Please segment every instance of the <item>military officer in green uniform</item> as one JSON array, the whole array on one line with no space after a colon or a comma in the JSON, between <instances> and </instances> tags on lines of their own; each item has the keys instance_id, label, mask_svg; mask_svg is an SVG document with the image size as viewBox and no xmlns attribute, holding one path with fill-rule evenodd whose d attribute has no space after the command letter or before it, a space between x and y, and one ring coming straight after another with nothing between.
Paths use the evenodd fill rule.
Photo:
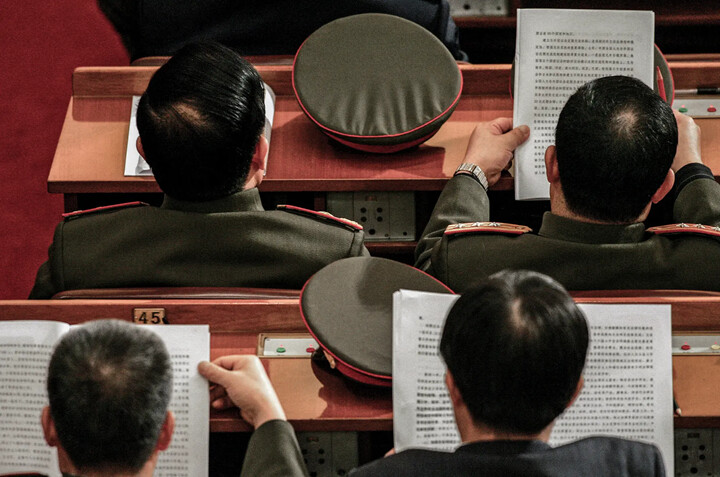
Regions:
<instances>
[{"instance_id":1,"label":"military officer in green uniform","mask_svg":"<svg viewBox=\"0 0 720 477\"><path fill-rule=\"evenodd\" d=\"M537 234L523 226L490 222L487 186L494 184L513 156L513 150L529 137L528 126L513 128L509 117L478 125L470 139L464 163L443 190L417 248L415 265L440 279L456 292L463 292L473 281L503 269L530 269L552 276L570 290L605 289L685 289L720 290L720 186L700 158L699 129L691 118L675 112L647 86L626 76L597 79L581 87L568 101L561 113L556 131L556 143L545 152L546 175L550 185L550 211L545 214ZM676 224L646 229L643 223L651 207L669 193L674 197L673 220Z\"/></svg>"},{"instance_id":2,"label":"military officer in green uniform","mask_svg":"<svg viewBox=\"0 0 720 477\"><path fill-rule=\"evenodd\" d=\"M256 70L232 50L215 43L203 43L185 47L155 73L139 103L137 114L138 149L151 167L165 198L160 207L132 204L70 214L56 228L48 259L40 268L30 298L48 298L60 291L87 288L171 286L237 286L281 288L299 288L313 273L332 261L347 257L369 255L363 244L363 228L353 222L320 213L289 206L273 211L263 210L256 186L262 181L268 144L261 134L264 123L264 90L262 81Z\"/></svg>"}]
</instances>

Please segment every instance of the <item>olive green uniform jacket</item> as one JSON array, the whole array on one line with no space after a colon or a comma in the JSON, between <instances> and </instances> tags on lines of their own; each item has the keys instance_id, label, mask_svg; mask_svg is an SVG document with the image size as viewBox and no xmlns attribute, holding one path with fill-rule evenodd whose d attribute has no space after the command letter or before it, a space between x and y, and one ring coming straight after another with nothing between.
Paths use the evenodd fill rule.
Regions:
<instances>
[{"instance_id":1,"label":"olive green uniform jacket","mask_svg":"<svg viewBox=\"0 0 720 477\"><path fill-rule=\"evenodd\" d=\"M477 224L458 227L451 224L489 221L489 198L483 187L469 175L459 175L451 179L443 190L416 250L416 266L441 280L456 292L462 292L475 281L504 269L529 269L549 275L571 290L636 289L681 289L720 290L720 229L714 228L720 225L720 186L704 166L697 165L708 172L675 182L683 184L674 202L673 222L714 226L699 230L689 226L679 233L657 234L647 230L642 222L626 225L603 225L581 222L546 213L537 234L517 231L493 232L504 229L493 224Z\"/></svg>"},{"instance_id":2,"label":"olive green uniform jacket","mask_svg":"<svg viewBox=\"0 0 720 477\"><path fill-rule=\"evenodd\" d=\"M243 464L241 477L307 477L308 473L292 427L287 421L273 420L265 423L255 430L251 437Z\"/></svg>"},{"instance_id":3,"label":"olive green uniform jacket","mask_svg":"<svg viewBox=\"0 0 720 477\"><path fill-rule=\"evenodd\" d=\"M347 257L369 255L363 244L363 229L352 222L300 209L263 211L257 189L250 189L218 200L206 202L183 202L166 196L161 207L144 206L111 208L71 215L56 227L47 262L40 266L30 299L44 299L64 290L95 288L176 286L214 286L279 288L299 289L312 274L333 261Z\"/></svg>"}]
</instances>

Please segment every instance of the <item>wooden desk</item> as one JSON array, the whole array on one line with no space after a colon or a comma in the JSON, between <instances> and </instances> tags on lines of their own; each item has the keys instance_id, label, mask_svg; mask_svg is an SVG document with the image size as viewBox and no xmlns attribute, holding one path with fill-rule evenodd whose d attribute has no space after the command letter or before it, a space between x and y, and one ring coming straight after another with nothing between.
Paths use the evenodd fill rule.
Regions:
<instances>
[{"instance_id":1,"label":"wooden desk","mask_svg":"<svg viewBox=\"0 0 720 477\"><path fill-rule=\"evenodd\" d=\"M465 81L464 94L450 121L428 142L415 150L391 155L375 155L353 151L333 144L302 113L291 90L291 66L257 66L263 78L277 93L276 108L267 175L260 187L262 191L440 190L461 161L473 126L478 121L511 114L512 105L509 95L509 71L507 66L463 67ZM73 93L48 180L48 190L53 193L64 193L71 206L74 195L87 193L160 192L153 178L123 176L123 171L132 94L142 94L156 67L117 67L113 68L78 68L73 74ZM511 181L505 180L498 187L511 188Z\"/></svg>"},{"instance_id":2,"label":"wooden desk","mask_svg":"<svg viewBox=\"0 0 720 477\"><path fill-rule=\"evenodd\" d=\"M259 332L307 332L301 318L297 299L262 300L200 300L196 299L158 300L84 300L13 301L0 301L0 320L52 320L76 324L95 319L114 318L132 321L133 310L140 308L164 308L167 321L171 324L209 324L211 333L211 359L228 354L256 354ZM391 391L387 389L376 389L350 382L336 373L312 367L309 358L263 358L263 362L289 419L296 431L392 431L392 412ZM210 432L228 432L251 431L250 427L240 419L237 410L219 412L211 409Z\"/></svg>"},{"instance_id":3,"label":"wooden desk","mask_svg":"<svg viewBox=\"0 0 720 477\"><path fill-rule=\"evenodd\" d=\"M278 94L267 176L259 188L264 192L313 191L439 191L462 160L471 131L477 122L512 114L512 101L509 94L510 65L461 65L464 80L463 93L457 108L449 120L431 140L416 149L391 155L375 155L354 151L335 145L302 113L292 93L290 66L258 66L261 76ZM154 179L146 177L124 177L123 173L132 95L137 95L143 92L156 67L115 67L93 68L77 68L73 75L73 92L48 179L48 192L65 194L67 211L77 208L77 195L99 193L151 193L160 191ZM677 88L720 83L720 61L690 62L671 63ZM715 173L720 175L720 120L698 120L703 130L703 157ZM512 178L506 175L495 185L496 190L512 190Z\"/></svg>"},{"instance_id":4,"label":"wooden desk","mask_svg":"<svg viewBox=\"0 0 720 477\"><path fill-rule=\"evenodd\" d=\"M97 318L117 318L131 320L134 308L164 308L170 324L211 324L211 358L228 354L255 353L259 332L305 332L296 298L279 300L100 300L0 301L0 315L3 320L51 319L75 324ZM332 372L316 369L307 358L264 358L263 362L291 423L299 431L392 431L392 397L389 390L371 388L353 383ZM683 416L675 418L675 428L720 427L720 409L717 398L720 393L720 356L673 356L673 364L675 396L683 411ZM720 333L720 296L656 296L649 297L577 298L580 303L664 303L672 305L672 327L675 334L706 332ZM235 411L211 411L211 432L233 432L250 430Z\"/></svg>"}]
</instances>

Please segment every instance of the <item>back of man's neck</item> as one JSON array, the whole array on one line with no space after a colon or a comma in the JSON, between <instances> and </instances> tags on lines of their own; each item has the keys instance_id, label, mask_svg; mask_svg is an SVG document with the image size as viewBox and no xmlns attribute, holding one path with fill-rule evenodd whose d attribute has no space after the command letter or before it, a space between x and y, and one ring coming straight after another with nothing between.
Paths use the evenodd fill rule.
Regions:
<instances>
[{"instance_id":1,"label":"back of man's neck","mask_svg":"<svg viewBox=\"0 0 720 477\"><path fill-rule=\"evenodd\" d=\"M605 221L591 218L575 213L568 208L564 200L551 200L551 211L554 215L580 222L601 225L628 225L644 221L646 219L649 212L649 206L647 209L641 216L634 220L628 222L622 221L621 222Z\"/></svg>"},{"instance_id":2,"label":"back of man's neck","mask_svg":"<svg viewBox=\"0 0 720 477\"><path fill-rule=\"evenodd\" d=\"M62 477L151 477L153 474L152 470L149 474L146 473L144 468L140 472L136 474L120 473L117 474L104 472L91 472L87 473L73 472L62 472Z\"/></svg>"},{"instance_id":3,"label":"back of man's neck","mask_svg":"<svg viewBox=\"0 0 720 477\"><path fill-rule=\"evenodd\" d=\"M483 425L473 424L464 429L459 425L462 442L467 443L483 441L542 441L547 443L549 440L554 422L538 433L531 433L527 434L521 433L507 432L493 429Z\"/></svg>"},{"instance_id":4,"label":"back of man's neck","mask_svg":"<svg viewBox=\"0 0 720 477\"><path fill-rule=\"evenodd\" d=\"M124 472L115 473L104 471L97 471L81 472L72 466L72 468L67 471L61 470L63 477L152 477L156 463L156 459L152 458L136 473L122 473Z\"/></svg>"}]
</instances>

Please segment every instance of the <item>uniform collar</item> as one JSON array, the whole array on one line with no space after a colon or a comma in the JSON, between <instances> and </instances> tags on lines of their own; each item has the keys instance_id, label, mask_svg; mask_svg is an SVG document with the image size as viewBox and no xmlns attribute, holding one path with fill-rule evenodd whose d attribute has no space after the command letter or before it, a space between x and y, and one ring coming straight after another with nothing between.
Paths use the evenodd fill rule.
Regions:
<instances>
[{"instance_id":1,"label":"uniform collar","mask_svg":"<svg viewBox=\"0 0 720 477\"><path fill-rule=\"evenodd\" d=\"M514 455L541 452L551 449L551 446L545 442L537 440L496 440L492 441L477 441L464 444L457 448L456 452L465 452L480 453L486 455L492 454L495 455Z\"/></svg>"},{"instance_id":2,"label":"uniform collar","mask_svg":"<svg viewBox=\"0 0 720 477\"><path fill-rule=\"evenodd\" d=\"M165 195L161 208L188 212L207 213L215 213L245 211L260 211L264 210L261 203L259 192L257 188L252 188L215 200L200 202L186 201L173 198Z\"/></svg>"},{"instance_id":3,"label":"uniform collar","mask_svg":"<svg viewBox=\"0 0 720 477\"><path fill-rule=\"evenodd\" d=\"M598 224L583 222L559 216L549 212L545 212L539 234L541 236L573 242L593 244L616 243L634 243L639 242L643 239L645 232L645 227L642 222L622 225L614 225Z\"/></svg>"}]
</instances>

